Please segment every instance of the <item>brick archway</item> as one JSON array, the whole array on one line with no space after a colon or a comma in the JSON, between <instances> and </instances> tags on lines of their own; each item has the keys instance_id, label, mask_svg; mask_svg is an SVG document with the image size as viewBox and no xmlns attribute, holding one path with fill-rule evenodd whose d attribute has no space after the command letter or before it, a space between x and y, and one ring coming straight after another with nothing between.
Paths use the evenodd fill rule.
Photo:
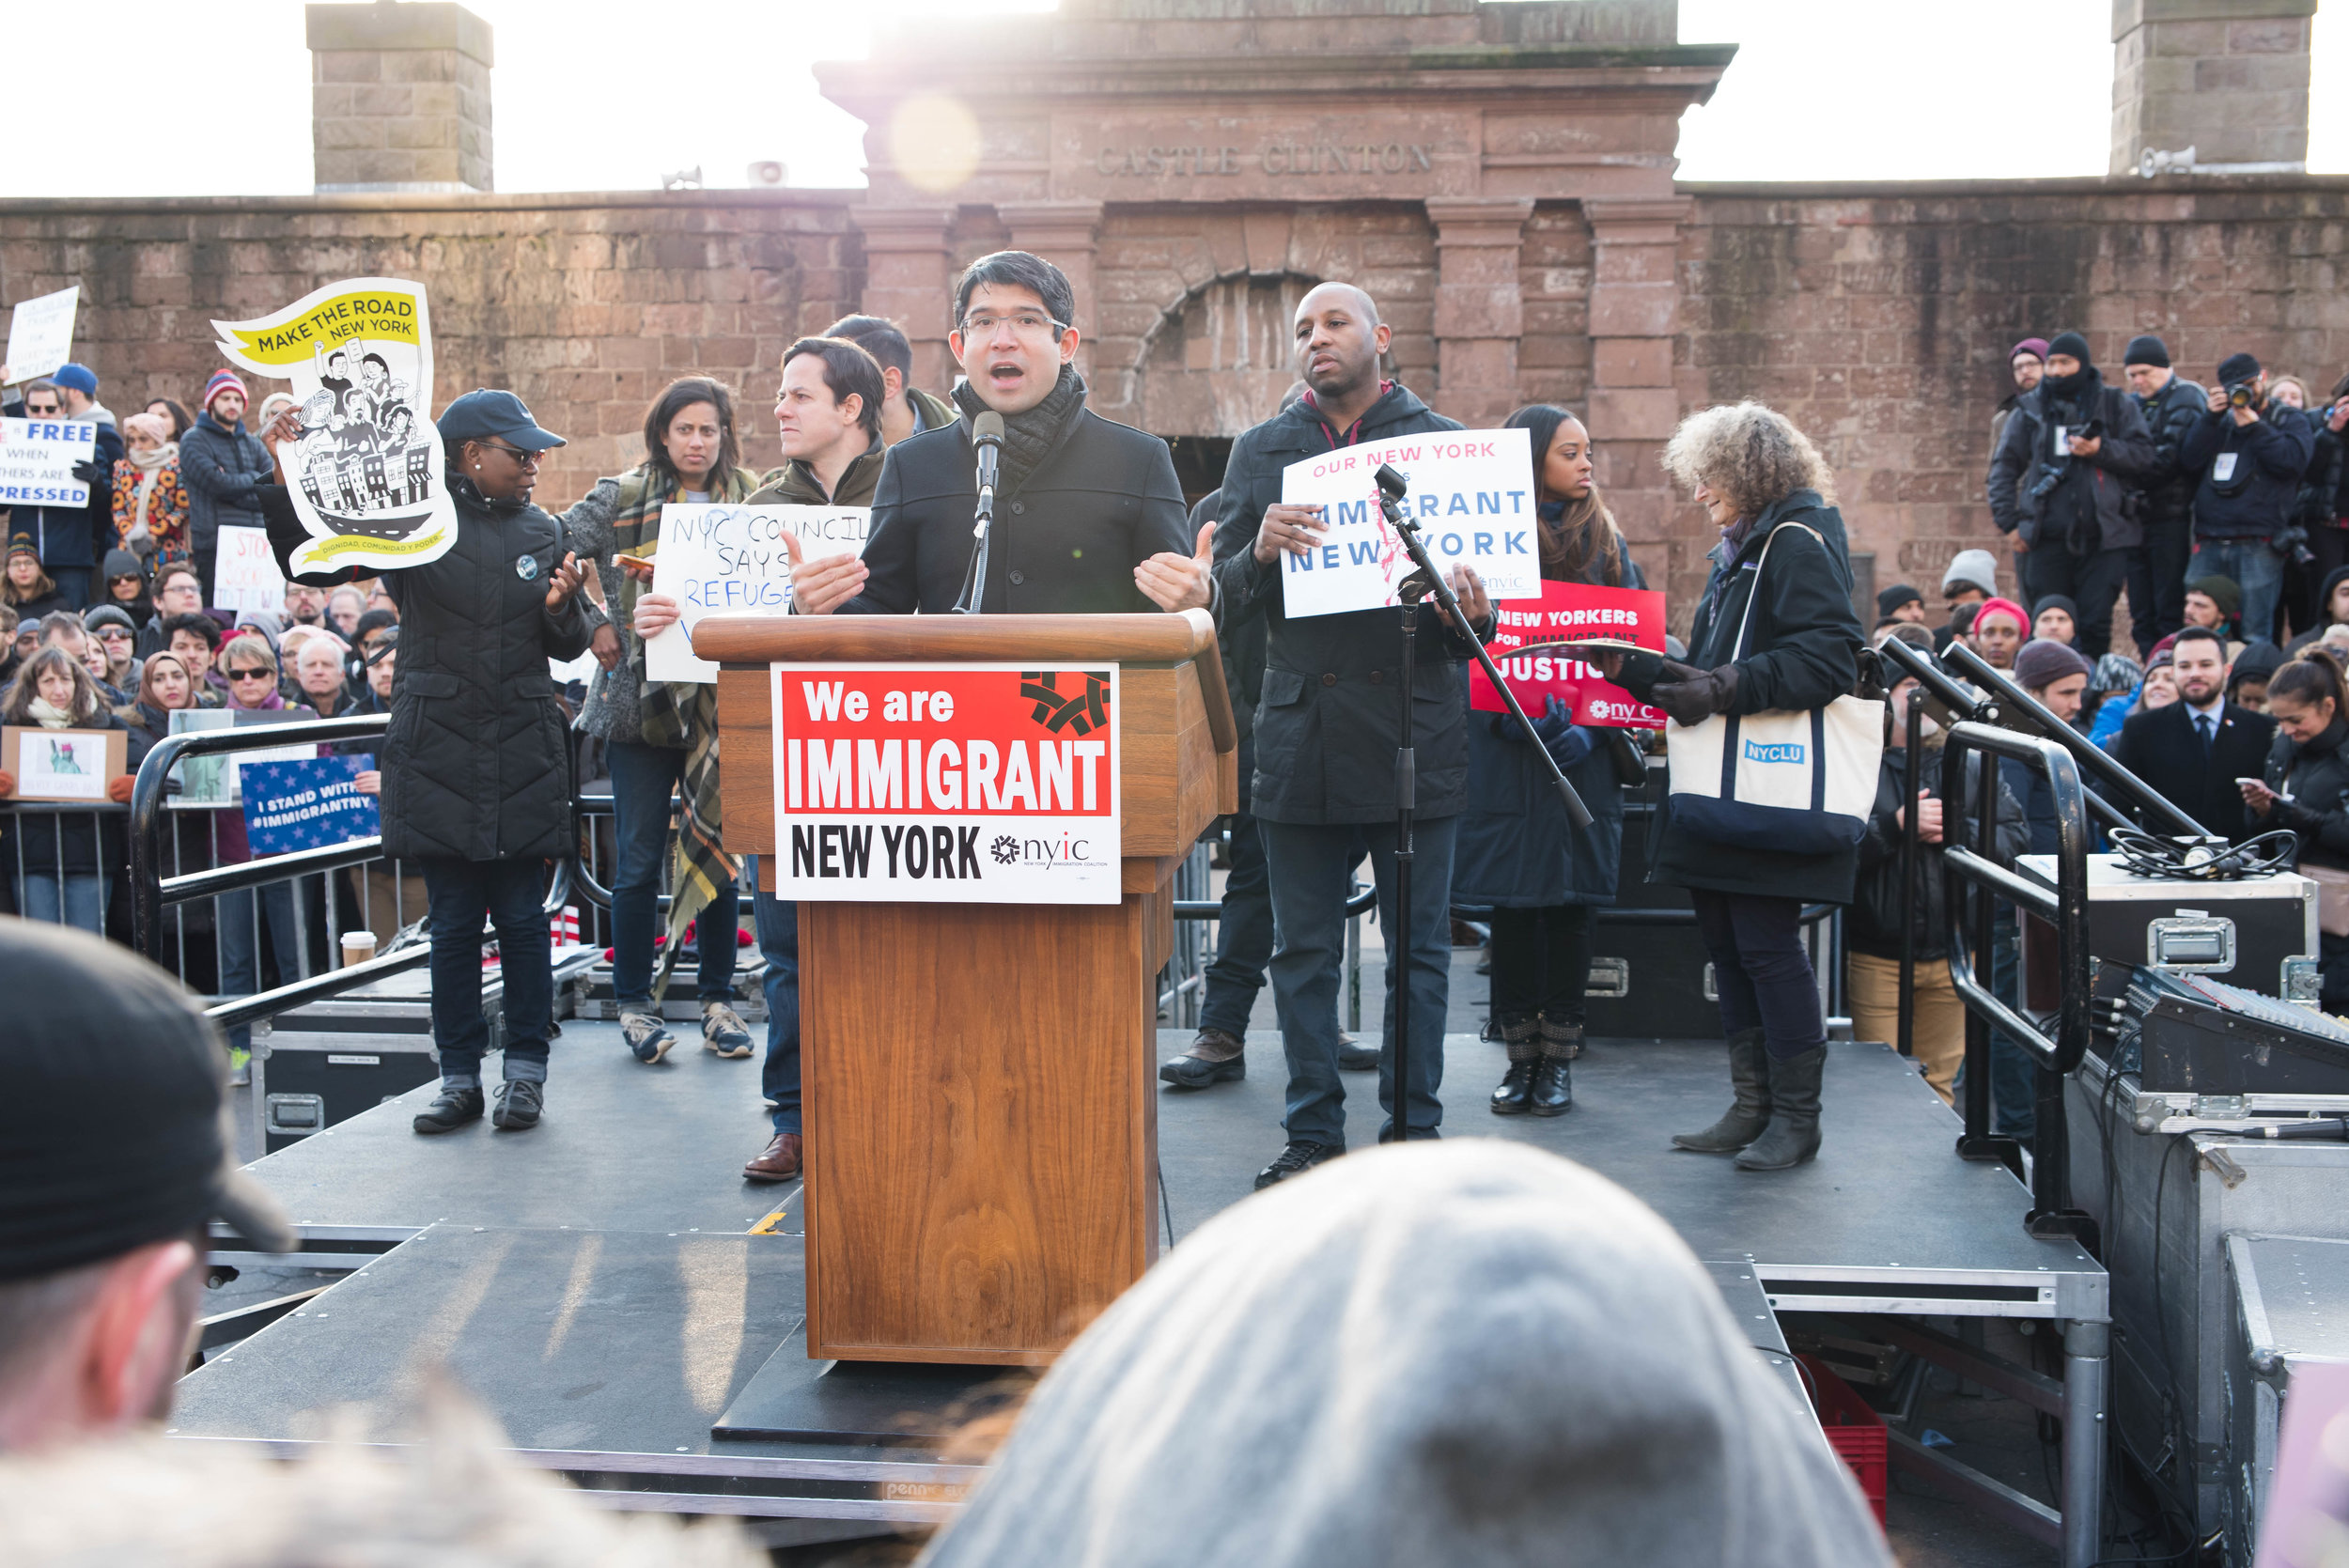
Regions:
<instances>
[{"instance_id":1,"label":"brick archway","mask_svg":"<svg viewBox=\"0 0 2349 1568\"><path fill-rule=\"evenodd\" d=\"M1271 414L1296 377L1289 349L1290 325L1298 301L1322 279L1295 271L1261 272L1242 269L1224 272L1193 287L1166 308L1139 342L1128 374L1131 390L1128 403L1141 427L1167 437L1231 438Z\"/></svg>"}]
</instances>

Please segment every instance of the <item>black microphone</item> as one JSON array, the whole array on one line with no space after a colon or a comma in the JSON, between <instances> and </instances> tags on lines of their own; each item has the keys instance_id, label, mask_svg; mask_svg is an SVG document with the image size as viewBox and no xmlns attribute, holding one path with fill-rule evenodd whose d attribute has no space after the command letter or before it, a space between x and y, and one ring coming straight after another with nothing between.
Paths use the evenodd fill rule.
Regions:
<instances>
[{"instance_id":1,"label":"black microphone","mask_svg":"<svg viewBox=\"0 0 2349 1568\"><path fill-rule=\"evenodd\" d=\"M1408 480L1390 464L1382 464L1374 475L1375 482L1389 502L1401 502L1408 490Z\"/></svg>"},{"instance_id":2,"label":"black microphone","mask_svg":"<svg viewBox=\"0 0 2349 1568\"><path fill-rule=\"evenodd\" d=\"M978 499L976 516L981 519L992 519L1001 451L1004 435L1004 424L1001 414L989 409L972 419L972 438L975 449Z\"/></svg>"},{"instance_id":3,"label":"black microphone","mask_svg":"<svg viewBox=\"0 0 2349 1568\"><path fill-rule=\"evenodd\" d=\"M972 437L975 450L977 496L973 528L974 545L962 591L954 609L956 613L978 613L983 600L990 532L1004 426L1002 414L990 410L979 413L972 420Z\"/></svg>"}]
</instances>

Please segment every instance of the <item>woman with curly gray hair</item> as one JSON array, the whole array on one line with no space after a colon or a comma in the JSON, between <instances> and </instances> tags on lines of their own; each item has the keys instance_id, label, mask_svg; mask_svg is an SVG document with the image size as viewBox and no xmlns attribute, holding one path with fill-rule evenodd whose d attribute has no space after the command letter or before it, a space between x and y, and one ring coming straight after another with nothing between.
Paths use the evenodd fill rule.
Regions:
<instances>
[{"instance_id":1,"label":"woman with curly gray hair","mask_svg":"<svg viewBox=\"0 0 2349 1568\"><path fill-rule=\"evenodd\" d=\"M1667 446L1663 464L1688 489L1720 531L1710 577L1692 621L1688 663L1645 657L1622 669L1621 684L1690 727L1715 715L1818 709L1853 688L1862 633L1853 608L1846 539L1827 465L1812 442L1782 415L1755 402L1705 409L1684 421ZM1822 854L1769 849L1707 840L1668 813L1652 879L1688 886L1714 968L1735 1096L1734 1107L1710 1128L1672 1138L1676 1147L1703 1153L1737 1153L1736 1166L1750 1171L1787 1169L1812 1158L1818 1149L1820 1095L1826 1056L1824 1022L1813 970L1800 939L1799 912L1806 903L1849 903L1857 867L1857 845Z\"/></svg>"}]
</instances>

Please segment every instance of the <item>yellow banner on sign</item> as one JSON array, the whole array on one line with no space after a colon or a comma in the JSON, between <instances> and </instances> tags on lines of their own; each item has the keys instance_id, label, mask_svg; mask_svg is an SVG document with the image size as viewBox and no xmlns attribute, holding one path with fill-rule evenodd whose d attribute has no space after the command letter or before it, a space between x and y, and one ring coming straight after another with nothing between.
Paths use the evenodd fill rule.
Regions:
<instances>
[{"instance_id":1,"label":"yellow banner on sign","mask_svg":"<svg viewBox=\"0 0 2349 1568\"><path fill-rule=\"evenodd\" d=\"M309 363L319 347L359 337L421 345L417 303L413 295L373 289L361 289L328 297L297 318L259 327L217 322L230 339L226 346L251 365L275 367Z\"/></svg>"}]
</instances>

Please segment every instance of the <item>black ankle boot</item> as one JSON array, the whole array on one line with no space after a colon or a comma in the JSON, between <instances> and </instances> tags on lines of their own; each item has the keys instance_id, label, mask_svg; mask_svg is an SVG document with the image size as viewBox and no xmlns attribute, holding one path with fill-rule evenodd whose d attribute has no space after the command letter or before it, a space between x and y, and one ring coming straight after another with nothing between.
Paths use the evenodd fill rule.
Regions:
<instances>
[{"instance_id":1,"label":"black ankle boot","mask_svg":"<svg viewBox=\"0 0 2349 1568\"><path fill-rule=\"evenodd\" d=\"M448 1132L481 1118L484 1113L485 1102L483 1092L478 1088L459 1088L444 1085L433 1103L412 1119L412 1129L419 1134L435 1135Z\"/></svg>"},{"instance_id":2,"label":"black ankle boot","mask_svg":"<svg viewBox=\"0 0 2349 1568\"><path fill-rule=\"evenodd\" d=\"M1490 1096L1490 1110L1497 1115L1519 1115L1528 1111L1535 1071L1539 1064L1540 1045L1536 1033L1536 1022L1530 1015L1495 1018L1492 1032L1506 1047L1509 1063L1505 1077Z\"/></svg>"},{"instance_id":3,"label":"black ankle boot","mask_svg":"<svg viewBox=\"0 0 2349 1568\"><path fill-rule=\"evenodd\" d=\"M1673 1135L1672 1142L1680 1149L1706 1153L1732 1153L1752 1143L1769 1126L1773 1110L1771 1065L1764 1047L1760 1028L1738 1031L1726 1041L1735 1097L1733 1107L1712 1126L1700 1132Z\"/></svg>"},{"instance_id":4,"label":"black ankle boot","mask_svg":"<svg viewBox=\"0 0 2349 1568\"><path fill-rule=\"evenodd\" d=\"M1820 1123L1821 1090L1828 1051L1824 1044L1790 1058L1773 1059L1768 1063L1772 1114L1768 1128L1735 1157L1737 1168L1747 1171L1786 1170L1814 1158L1821 1144Z\"/></svg>"},{"instance_id":5,"label":"black ankle boot","mask_svg":"<svg viewBox=\"0 0 2349 1568\"><path fill-rule=\"evenodd\" d=\"M1571 1060L1581 1052L1583 1030L1580 1025L1555 1023L1544 1017L1539 1026L1540 1052L1527 1110L1536 1116L1560 1116L1572 1108Z\"/></svg>"}]
</instances>

